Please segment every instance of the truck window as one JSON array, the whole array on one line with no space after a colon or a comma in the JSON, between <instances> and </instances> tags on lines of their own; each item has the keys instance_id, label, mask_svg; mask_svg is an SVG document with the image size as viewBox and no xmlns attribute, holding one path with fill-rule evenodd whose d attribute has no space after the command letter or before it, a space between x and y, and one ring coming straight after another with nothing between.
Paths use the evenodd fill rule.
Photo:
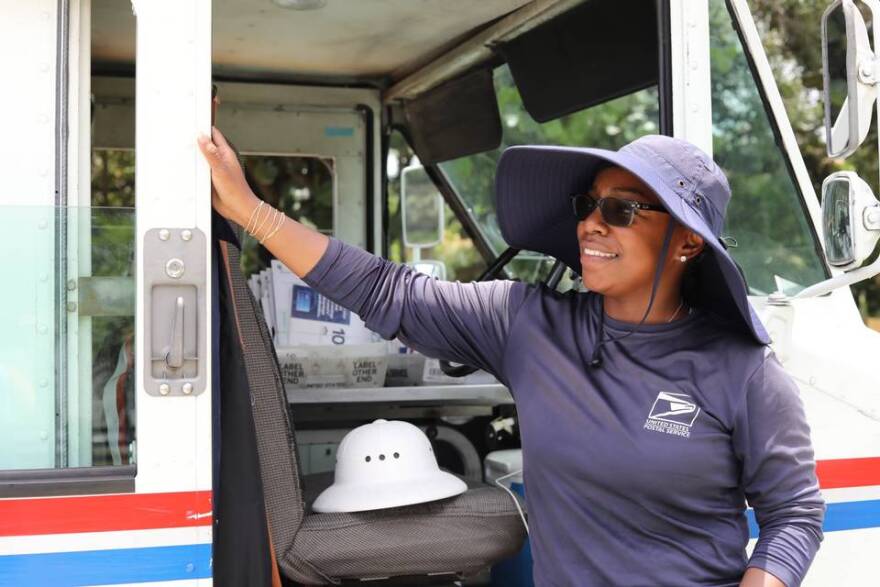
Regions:
<instances>
[{"instance_id":1,"label":"truck window","mask_svg":"<svg viewBox=\"0 0 880 587\"><path fill-rule=\"evenodd\" d=\"M0 269L6 275L15 275L16 286L5 291L0 319L5 334L0 341L0 471L12 471L134 465L135 460L134 341L135 290L134 285L134 151L95 149L92 154L92 206L13 206L3 214L0 228L13 244L12 253L0 260Z\"/></svg>"},{"instance_id":2,"label":"truck window","mask_svg":"<svg viewBox=\"0 0 880 587\"><path fill-rule=\"evenodd\" d=\"M446 265L446 276L447 280L471 281L477 279L486 268L486 264L450 207L445 205L444 215L445 223L443 241L437 246L422 250L421 259L441 261ZM412 253L403 246L400 206L400 170L416 162L414 152L400 132L394 131L390 136L388 160L385 165L388 178L388 258L397 262L412 261Z\"/></svg>"},{"instance_id":3,"label":"truck window","mask_svg":"<svg viewBox=\"0 0 880 587\"><path fill-rule=\"evenodd\" d=\"M787 158L778 145L762 98L724 0L711 0L710 5L710 26L712 121L714 158L727 174L732 192L725 230L738 244L731 252L744 271L752 295L764 295L780 290L790 295L825 278L825 270L816 238L810 226L797 185L790 171Z\"/></svg>"},{"instance_id":4,"label":"truck window","mask_svg":"<svg viewBox=\"0 0 880 587\"><path fill-rule=\"evenodd\" d=\"M523 144L549 144L579 146L593 146L615 149L640 136L659 132L658 92L656 86L641 90L542 124L532 119L525 109L508 67L504 64L494 70L494 79L503 131L502 143L498 149L442 163L441 168L480 226L497 254L507 248L497 224L494 200L494 179L497 162L502 151L509 146ZM539 254L523 251L507 266L508 274L525 281L533 282L547 274L552 261Z\"/></svg>"}]
</instances>

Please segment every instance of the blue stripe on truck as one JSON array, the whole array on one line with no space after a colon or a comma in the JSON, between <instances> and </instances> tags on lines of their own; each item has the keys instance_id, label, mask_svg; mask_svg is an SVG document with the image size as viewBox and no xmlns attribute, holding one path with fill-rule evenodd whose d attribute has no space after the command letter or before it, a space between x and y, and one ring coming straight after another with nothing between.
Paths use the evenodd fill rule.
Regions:
<instances>
[{"instance_id":1,"label":"blue stripe on truck","mask_svg":"<svg viewBox=\"0 0 880 587\"><path fill-rule=\"evenodd\" d=\"M211 544L182 545L142 548L0 556L0 585L14 585L18 587L44 586L67 587L86 585L109 585L114 584L206 578L212 577L211 561L212 549Z\"/></svg>"}]
</instances>

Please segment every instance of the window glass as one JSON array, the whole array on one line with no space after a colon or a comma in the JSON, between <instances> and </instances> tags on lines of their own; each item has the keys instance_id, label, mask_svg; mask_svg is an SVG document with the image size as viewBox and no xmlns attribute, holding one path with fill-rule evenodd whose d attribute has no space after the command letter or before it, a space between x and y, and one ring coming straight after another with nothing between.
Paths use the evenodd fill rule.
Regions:
<instances>
[{"instance_id":1,"label":"window glass","mask_svg":"<svg viewBox=\"0 0 880 587\"><path fill-rule=\"evenodd\" d=\"M710 32L713 142L714 158L727 174L732 192L725 231L739 243L731 252L744 271L751 294L764 295L779 290L791 295L825 278L824 264L818 254L817 243L811 230L795 183L789 171L785 157L776 142L771 124L724 0L711 0L710 5Z\"/></svg>"},{"instance_id":2,"label":"window glass","mask_svg":"<svg viewBox=\"0 0 880 587\"><path fill-rule=\"evenodd\" d=\"M91 264L90 278L82 279L84 286L93 281L95 296L88 290L89 299L99 298L98 292L110 292L114 299L94 299L95 308L80 308L80 314L90 314L93 385L93 465L129 464L134 462L135 444L134 332L135 234L135 151L120 149L94 149L92 155Z\"/></svg>"},{"instance_id":3,"label":"window glass","mask_svg":"<svg viewBox=\"0 0 880 587\"><path fill-rule=\"evenodd\" d=\"M503 130L502 143L498 149L442 163L441 167L483 230L497 254L507 248L497 224L494 201L494 180L497 163L502 151L509 146L523 144L548 144L574 146L590 146L615 149L640 136L659 132L659 113L657 87L651 87L545 123L535 122L525 109L508 67L504 65L495 69L494 78ZM548 262L535 253L523 252L508 267L508 272L518 278L532 282L538 276L545 276L549 268Z\"/></svg>"},{"instance_id":4,"label":"window glass","mask_svg":"<svg viewBox=\"0 0 880 587\"><path fill-rule=\"evenodd\" d=\"M0 470L58 468L132 464L135 458L134 350L134 210L130 208L100 208L9 207L0 216L0 229L16 243L11 254L0 258L0 270L5 275L16 275L16 287L5 289L0 313L5 335L0 338ZM72 246L59 255L55 247L55 240L65 233ZM68 273L64 282L56 278L60 264L66 266Z\"/></svg>"},{"instance_id":5,"label":"window glass","mask_svg":"<svg viewBox=\"0 0 880 587\"><path fill-rule=\"evenodd\" d=\"M447 280L471 281L477 279L486 268L486 264L450 207L444 201L444 228L442 241L437 246L421 249L420 259L438 261L444 263ZM387 166L389 222L388 227L389 243L388 258L398 262L413 262L413 250L404 246L402 236L402 220L400 206L401 171L410 165L418 165L417 158L401 133L394 131L390 138Z\"/></svg>"}]
</instances>

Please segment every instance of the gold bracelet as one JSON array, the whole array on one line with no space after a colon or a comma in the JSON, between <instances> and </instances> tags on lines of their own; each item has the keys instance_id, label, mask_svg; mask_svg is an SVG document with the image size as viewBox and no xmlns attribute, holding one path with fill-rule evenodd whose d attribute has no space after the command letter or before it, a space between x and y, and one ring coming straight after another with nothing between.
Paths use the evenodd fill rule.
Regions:
<instances>
[{"instance_id":1,"label":"gold bracelet","mask_svg":"<svg viewBox=\"0 0 880 587\"><path fill-rule=\"evenodd\" d=\"M266 234L270 231L277 221L278 215L279 213L277 209L271 209L271 219L267 218L268 222L263 233L264 236L260 239L259 234L255 233L254 237L258 239L259 243L262 244Z\"/></svg>"},{"instance_id":2,"label":"gold bracelet","mask_svg":"<svg viewBox=\"0 0 880 587\"><path fill-rule=\"evenodd\" d=\"M274 236L280 229L283 225L285 220L287 219L286 215L282 212L278 211L279 215L277 225L260 241L260 245L264 243Z\"/></svg>"},{"instance_id":3,"label":"gold bracelet","mask_svg":"<svg viewBox=\"0 0 880 587\"><path fill-rule=\"evenodd\" d=\"M251 234L254 238L258 238L259 231L265 224L268 219L272 216L272 212L274 209L270 206L268 206L269 210L268 209L262 221L256 226Z\"/></svg>"},{"instance_id":4,"label":"gold bracelet","mask_svg":"<svg viewBox=\"0 0 880 587\"><path fill-rule=\"evenodd\" d=\"M258 215L259 211L265 203L263 200L260 200L258 205L254 209L251 214L249 219L244 229L245 231L250 234L250 229L256 215Z\"/></svg>"}]
</instances>

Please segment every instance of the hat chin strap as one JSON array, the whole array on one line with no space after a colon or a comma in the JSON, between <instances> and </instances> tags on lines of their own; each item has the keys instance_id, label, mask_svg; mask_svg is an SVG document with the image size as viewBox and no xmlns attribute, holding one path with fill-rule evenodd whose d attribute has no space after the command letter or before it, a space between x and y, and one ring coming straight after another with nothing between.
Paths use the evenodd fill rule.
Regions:
<instances>
[{"instance_id":1,"label":"hat chin strap","mask_svg":"<svg viewBox=\"0 0 880 587\"><path fill-rule=\"evenodd\" d=\"M651 311L662 274L665 261L671 242L671 240L675 225L675 221L671 216L665 235L653 282L651 294L649 300L649 304L643 317L633 330L617 338L610 337L606 339L604 333L604 296L602 296L601 305L599 315L599 325L597 335L598 341L593 351L590 363L590 367L596 369L602 367L603 363L601 354L602 348L605 343L619 341L637 332L640 327L645 323Z\"/></svg>"}]
</instances>

